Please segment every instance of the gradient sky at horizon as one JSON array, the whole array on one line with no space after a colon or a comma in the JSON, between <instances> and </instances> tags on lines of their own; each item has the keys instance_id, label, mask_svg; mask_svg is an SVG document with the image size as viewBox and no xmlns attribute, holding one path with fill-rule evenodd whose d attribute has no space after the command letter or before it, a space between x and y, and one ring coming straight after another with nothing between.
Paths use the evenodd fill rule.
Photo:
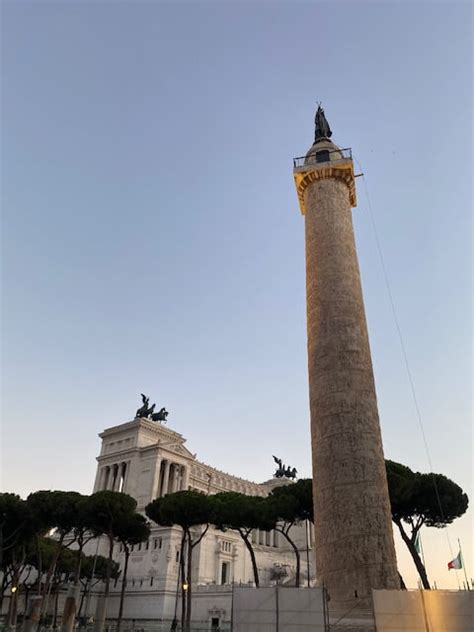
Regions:
<instances>
[{"instance_id":1,"label":"gradient sky at horizon","mask_svg":"<svg viewBox=\"0 0 474 632\"><path fill-rule=\"evenodd\" d=\"M322 100L337 144L351 147L366 180L416 390L433 469L454 479L472 497L471 357L472 9L471 3L241 3L79 2L4 2L2 6L2 291L3 315L1 488L24 495L41 488L71 489L91 493L101 430L132 419L142 391L170 411L169 426L182 433L200 460L253 481L271 478L274 453L311 476L305 318L304 235L292 178L292 157L304 154L312 142L315 103ZM379 259L364 186L360 178L354 221L371 342L386 457L426 472L429 466ZM456 576L445 569L461 538L469 574L474 576L472 508L448 529L451 551L444 530L422 530L429 575L439 586L456 587ZM398 543L401 571L409 585L417 586L414 566Z\"/></svg>"}]
</instances>

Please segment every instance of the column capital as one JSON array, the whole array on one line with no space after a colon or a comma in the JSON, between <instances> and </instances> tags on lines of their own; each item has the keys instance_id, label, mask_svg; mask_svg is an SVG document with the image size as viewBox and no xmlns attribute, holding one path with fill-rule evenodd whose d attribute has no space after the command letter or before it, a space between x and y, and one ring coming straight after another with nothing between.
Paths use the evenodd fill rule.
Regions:
<instances>
[{"instance_id":1,"label":"column capital","mask_svg":"<svg viewBox=\"0 0 474 632\"><path fill-rule=\"evenodd\" d=\"M341 158L339 160L322 163L309 163L305 162L302 166L295 166L293 173L301 212L302 216L306 214L306 204L304 196L305 191L310 184L316 181L326 179L337 179L345 183L348 188L350 204L353 208L357 206L354 169L352 159Z\"/></svg>"}]
</instances>

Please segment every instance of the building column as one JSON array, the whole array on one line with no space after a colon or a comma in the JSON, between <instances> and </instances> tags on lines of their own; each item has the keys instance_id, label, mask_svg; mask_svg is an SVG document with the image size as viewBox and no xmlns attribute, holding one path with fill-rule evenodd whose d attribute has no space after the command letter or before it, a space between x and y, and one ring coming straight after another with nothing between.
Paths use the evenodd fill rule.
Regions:
<instances>
[{"instance_id":1,"label":"building column","mask_svg":"<svg viewBox=\"0 0 474 632\"><path fill-rule=\"evenodd\" d=\"M183 472L181 489L184 490L188 490L189 484L189 467L185 466L183 466L182 470Z\"/></svg>"},{"instance_id":2,"label":"building column","mask_svg":"<svg viewBox=\"0 0 474 632\"><path fill-rule=\"evenodd\" d=\"M126 494L127 493L128 485L127 486L129 475L131 461L127 461L126 463L125 461L125 468L124 481L123 490Z\"/></svg>"},{"instance_id":3,"label":"building column","mask_svg":"<svg viewBox=\"0 0 474 632\"><path fill-rule=\"evenodd\" d=\"M99 476L97 486L97 490L95 491L99 491L105 489L106 480L107 468L108 467L101 467L99 471Z\"/></svg>"},{"instance_id":4,"label":"building column","mask_svg":"<svg viewBox=\"0 0 474 632\"><path fill-rule=\"evenodd\" d=\"M127 467L125 462L121 462L119 468L119 486L118 491L119 491L123 493L124 492L125 482L126 469Z\"/></svg>"},{"instance_id":5,"label":"building column","mask_svg":"<svg viewBox=\"0 0 474 632\"><path fill-rule=\"evenodd\" d=\"M174 493L178 491L179 485L179 480L180 466L174 462L173 466L172 483L172 493Z\"/></svg>"},{"instance_id":6,"label":"building column","mask_svg":"<svg viewBox=\"0 0 474 632\"><path fill-rule=\"evenodd\" d=\"M367 326L352 219L352 209L356 204L354 168L350 154L345 154L325 136L319 125L325 122L324 114L318 107L316 138L301 167L296 167L294 172L301 209L305 218L308 362L313 472L314 513L316 517L315 545L317 581L328 589L333 603L340 601L349 609L352 600L356 598L370 605L373 589L400 589L393 535L390 505Z\"/></svg>"},{"instance_id":7,"label":"building column","mask_svg":"<svg viewBox=\"0 0 474 632\"><path fill-rule=\"evenodd\" d=\"M115 464L111 466L110 467L109 485L108 488L111 491L115 491L116 477L116 464Z\"/></svg>"},{"instance_id":8,"label":"building column","mask_svg":"<svg viewBox=\"0 0 474 632\"><path fill-rule=\"evenodd\" d=\"M161 495L164 496L168 493L168 488L170 472L170 461L166 459L163 475L163 482Z\"/></svg>"},{"instance_id":9,"label":"building column","mask_svg":"<svg viewBox=\"0 0 474 632\"><path fill-rule=\"evenodd\" d=\"M152 493L152 500L153 500L159 496L160 490L160 484L161 470L162 458L158 457L156 464L155 471L155 477L153 482Z\"/></svg>"}]
</instances>

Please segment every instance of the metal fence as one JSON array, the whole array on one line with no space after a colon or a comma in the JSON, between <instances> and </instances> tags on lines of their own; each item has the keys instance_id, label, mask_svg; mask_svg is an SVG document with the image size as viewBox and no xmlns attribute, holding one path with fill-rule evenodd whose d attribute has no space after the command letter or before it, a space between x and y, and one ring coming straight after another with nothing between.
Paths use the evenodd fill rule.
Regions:
<instances>
[{"instance_id":1,"label":"metal fence","mask_svg":"<svg viewBox=\"0 0 474 632\"><path fill-rule=\"evenodd\" d=\"M335 150L322 149L308 155L294 158L293 163L294 168L300 168L310 164L330 162L341 160L352 159L352 152L351 148L345 148L343 149L333 149Z\"/></svg>"}]
</instances>

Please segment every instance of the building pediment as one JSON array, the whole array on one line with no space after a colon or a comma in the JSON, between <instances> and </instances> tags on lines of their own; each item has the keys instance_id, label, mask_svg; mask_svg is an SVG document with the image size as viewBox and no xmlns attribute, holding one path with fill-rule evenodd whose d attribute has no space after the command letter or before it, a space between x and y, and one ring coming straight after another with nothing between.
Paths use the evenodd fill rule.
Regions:
<instances>
[{"instance_id":1,"label":"building pediment","mask_svg":"<svg viewBox=\"0 0 474 632\"><path fill-rule=\"evenodd\" d=\"M185 457L189 459L195 460L195 455L188 450L183 444L176 442L160 442L160 448L164 449L170 452L178 454Z\"/></svg>"}]
</instances>

